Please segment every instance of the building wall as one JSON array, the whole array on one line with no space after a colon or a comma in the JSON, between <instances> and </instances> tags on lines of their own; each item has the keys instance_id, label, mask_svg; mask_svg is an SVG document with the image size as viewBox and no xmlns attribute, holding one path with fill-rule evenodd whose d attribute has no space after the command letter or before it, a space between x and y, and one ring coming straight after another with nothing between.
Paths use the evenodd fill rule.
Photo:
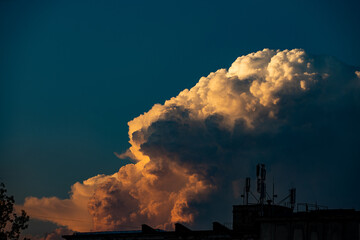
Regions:
<instances>
[{"instance_id":1,"label":"building wall","mask_svg":"<svg viewBox=\"0 0 360 240\"><path fill-rule=\"evenodd\" d=\"M260 239L263 240L360 240L360 224L356 221L331 221L328 220L324 221L297 221L288 223L276 222L264 222L260 224Z\"/></svg>"}]
</instances>

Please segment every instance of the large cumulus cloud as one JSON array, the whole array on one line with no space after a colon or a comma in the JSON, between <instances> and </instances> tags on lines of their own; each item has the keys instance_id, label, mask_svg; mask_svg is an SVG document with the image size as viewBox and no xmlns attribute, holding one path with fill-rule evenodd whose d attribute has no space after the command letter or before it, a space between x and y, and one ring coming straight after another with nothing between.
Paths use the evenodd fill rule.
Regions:
<instances>
[{"instance_id":1,"label":"large cumulus cloud","mask_svg":"<svg viewBox=\"0 0 360 240\"><path fill-rule=\"evenodd\" d=\"M155 227L168 228L176 222L196 223L199 227L203 223L208 223L210 219L227 221L231 212L231 205L239 202L239 193L242 179L251 173L252 168L259 162L269 163L271 174L278 176L279 189L286 189L288 182L297 185L303 199L323 201L327 204L337 204L343 207L359 207L359 192L350 190L356 186L356 175L360 167L359 158L360 82L358 70L331 57L323 56L311 56L299 49L281 51L266 49L237 58L228 70L222 69L201 78L193 88L184 90L163 104L156 104L147 112L129 122L129 140L131 147L119 157L130 157L136 162L120 168L118 172L111 176L100 175L73 185L71 198L63 200L55 198L27 198L23 207L31 214L41 210L43 215L54 217L52 221L76 231L127 229L146 223ZM347 193L349 197L340 201L332 197L333 189L337 189L339 194ZM92 220L90 224L63 220L74 217Z\"/></svg>"}]
</instances>

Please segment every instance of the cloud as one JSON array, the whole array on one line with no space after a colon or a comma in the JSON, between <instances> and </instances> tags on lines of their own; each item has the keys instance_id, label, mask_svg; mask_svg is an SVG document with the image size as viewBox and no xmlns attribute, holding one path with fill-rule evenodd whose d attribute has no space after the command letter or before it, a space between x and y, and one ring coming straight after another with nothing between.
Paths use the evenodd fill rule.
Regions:
<instances>
[{"instance_id":1,"label":"cloud","mask_svg":"<svg viewBox=\"0 0 360 240\"><path fill-rule=\"evenodd\" d=\"M50 233L46 233L44 236L32 235L28 234L23 237L34 240L60 240L64 239L61 237L64 235L71 235L73 232L66 228L58 228L56 229Z\"/></svg>"},{"instance_id":2,"label":"cloud","mask_svg":"<svg viewBox=\"0 0 360 240\"><path fill-rule=\"evenodd\" d=\"M45 238L42 239L45 240L60 240L64 239L61 237L64 235L69 235L73 233L73 232L65 228L58 228L56 229L45 237Z\"/></svg>"},{"instance_id":3,"label":"cloud","mask_svg":"<svg viewBox=\"0 0 360 240\"><path fill-rule=\"evenodd\" d=\"M75 231L87 231L92 228L91 216L89 213L87 203L94 193L97 187L108 180L112 178L112 176L98 175L80 183L78 182L71 187L71 195L69 199L60 199L56 197L44 198L27 197L23 206L22 206L30 216L31 218L35 218L41 220L54 222L62 226L66 226Z\"/></svg>"},{"instance_id":4,"label":"cloud","mask_svg":"<svg viewBox=\"0 0 360 240\"><path fill-rule=\"evenodd\" d=\"M201 78L193 88L184 90L163 104L156 104L148 111L129 122L129 140L131 147L123 154L116 154L122 158L127 157L136 161L120 168L118 172L110 176L100 175L73 185L70 198L62 200L55 198L27 198L23 207L36 218L55 222L76 231L134 229L145 223L161 228L170 228L174 222L184 222L198 226L209 221L210 217L227 220L231 212L231 205L239 201L239 192L236 188L258 162L265 162L271 166L270 173L278 176L280 190L287 188L286 182L296 182L303 198L328 201L326 203L350 205L359 202L359 193L349 190L355 186L354 180L360 167L358 144L360 112L360 88L358 83L359 71L331 57L310 56L303 49L283 50L285 51L266 49L237 58L228 70L222 69ZM341 202L333 197L333 188L338 188L339 194L351 192L351 196ZM87 219L89 222L75 222L68 219Z\"/></svg>"}]
</instances>

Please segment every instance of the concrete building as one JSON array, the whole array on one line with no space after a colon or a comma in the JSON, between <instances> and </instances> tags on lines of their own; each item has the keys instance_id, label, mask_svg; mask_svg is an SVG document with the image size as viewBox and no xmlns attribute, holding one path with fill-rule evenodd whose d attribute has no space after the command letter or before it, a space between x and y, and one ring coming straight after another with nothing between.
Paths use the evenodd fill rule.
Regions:
<instances>
[{"instance_id":1,"label":"concrete building","mask_svg":"<svg viewBox=\"0 0 360 240\"><path fill-rule=\"evenodd\" d=\"M355 240L360 240L360 212L353 209L335 209L331 210L323 209L317 209L309 211L292 212L291 208L275 205L239 205L233 207L233 228L234 234L242 239L277 240Z\"/></svg>"}]
</instances>

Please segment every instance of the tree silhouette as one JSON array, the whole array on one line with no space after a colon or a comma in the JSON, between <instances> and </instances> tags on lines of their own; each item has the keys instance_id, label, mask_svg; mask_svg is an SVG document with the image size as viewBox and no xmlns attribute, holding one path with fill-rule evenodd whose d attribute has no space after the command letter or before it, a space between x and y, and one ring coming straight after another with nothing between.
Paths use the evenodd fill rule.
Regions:
<instances>
[{"instance_id":1,"label":"tree silhouette","mask_svg":"<svg viewBox=\"0 0 360 240\"><path fill-rule=\"evenodd\" d=\"M24 210L21 210L21 215L17 215L14 209L14 197L6 194L7 191L4 184L0 182L0 240L18 240L20 236L21 231L27 228L28 226L29 217ZM26 238L23 239L26 240Z\"/></svg>"}]
</instances>

